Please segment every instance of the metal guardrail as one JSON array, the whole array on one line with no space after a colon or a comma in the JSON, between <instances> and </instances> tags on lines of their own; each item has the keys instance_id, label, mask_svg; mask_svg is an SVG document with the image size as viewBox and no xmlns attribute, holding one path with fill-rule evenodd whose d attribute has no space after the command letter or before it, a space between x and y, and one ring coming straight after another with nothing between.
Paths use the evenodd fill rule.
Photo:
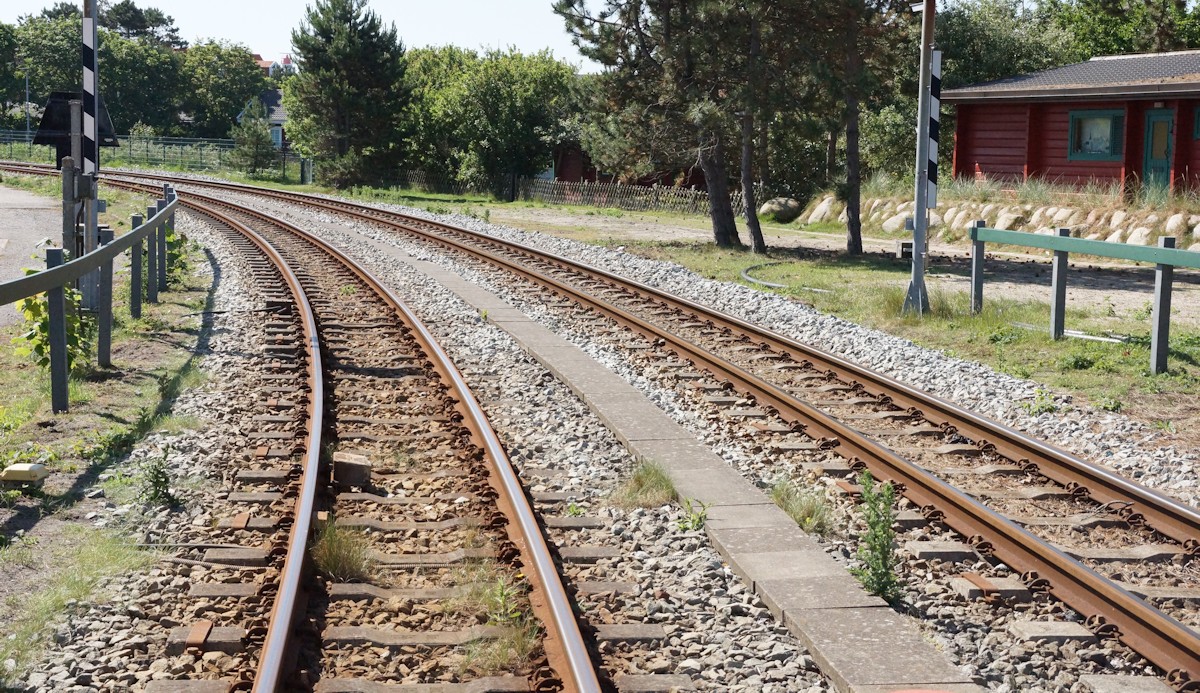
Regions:
<instances>
[{"instance_id":1,"label":"metal guardrail","mask_svg":"<svg viewBox=\"0 0 1200 693\"><path fill-rule=\"evenodd\" d=\"M120 253L132 249L130 307L131 317L140 318L143 281L140 261L143 243L147 241L147 273L145 287L148 302L158 302L158 290L165 290L169 271L166 247L166 231L174 226L174 214L178 205L177 195L169 185L164 185L164 197L148 208L145 222L142 215L133 214L131 231L117 239L113 238L111 230L101 230L100 246L96 250L64 263L64 248L46 248L47 269L18 279L0 283L0 305L5 305L43 293L47 294L48 306L52 410L57 413L68 411L68 370L65 291L66 287L98 271L97 342L97 362L104 367L111 366L112 298L112 263Z\"/></svg>"},{"instance_id":2,"label":"metal guardrail","mask_svg":"<svg viewBox=\"0 0 1200 693\"><path fill-rule=\"evenodd\" d=\"M1200 269L1200 254L1175 248L1175 237L1160 237L1158 247L1130 245L1070 237L1070 228L1059 228L1054 236L987 228L984 221L975 221L970 227L972 245L971 286L971 311L978 314L982 309L985 248L987 242L1051 250L1054 254L1052 272L1051 337L1056 340L1065 336L1066 285L1069 253L1074 253L1155 264L1155 286L1151 320L1152 328L1151 340L1150 369L1153 374L1167 372L1171 299L1174 266Z\"/></svg>"}]
</instances>

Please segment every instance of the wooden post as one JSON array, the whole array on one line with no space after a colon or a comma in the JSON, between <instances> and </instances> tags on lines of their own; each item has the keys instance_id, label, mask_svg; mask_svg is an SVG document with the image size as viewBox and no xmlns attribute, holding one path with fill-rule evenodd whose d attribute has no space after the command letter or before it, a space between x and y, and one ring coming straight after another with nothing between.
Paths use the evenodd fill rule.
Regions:
<instances>
[{"instance_id":1,"label":"wooden post","mask_svg":"<svg viewBox=\"0 0 1200 693\"><path fill-rule=\"evenodd\" d=\"M100 367L111 367L112 307L113 261L109 260L101 264L99 271L99 282L97 295L98 305L97 362ZM100 228L99 233L99 249L113 241L113 231L109 228Z\"/></svg>"},{"instance_id":2,"label":"wooden post","mask_svg":"<svg viewBox=\"0 0 1200 693\"><path fill-rule=\"evenodd\" d=\"M140 238L131 248L130 268L131 272L130 287L130 314L133 319L140 319L142 310L143 279L142 274L143 244ZM135 231L143 224L143 217L139 214L132 214L131 219L131 232Z\"/></svg>"},{"instance_id":3,"label":"wooden post","mask_svg":"<svg viewBox=\"0 0 1200 693\"><path fill-rule=\"evenodd\" d=\"M156 280L158 269L158 245L155 231L149 235L147 239L147 269L146 286L147 294L146 299L148 303L158 303L158 284ZM147 219L152 218L156 214L157 209L154 205L147 208Z\"/></svg>"},{"instance_id":4,"label":"wooden post","mask_svg":"<svg viewBox=\"0 0 1200 693\"><path fill-rule=\"evenodd\" d=\"M1068 268L1068 253L1064 251L1054 251L1053 256L1052 281L1051 326L1051 333L1052 339L1057 340L1061 339L1065 331L1066 284ZM1057 235L1061 237L1070 237L1070 228L1058 228Z\"/></svg>"},{"instance_id":5,"label":"wooden post","mask_svg":"<svg viewBox=\"0 0 1200 693\"><path fill-rule=\"evenodd\" d=\"M985 242L973 238L972 243L971 268L971 314L979 314L982 310L983 301L984 261L985 255L984 250ZM972 223L971 228L976 229L983 228L987 222L983 220L978 220Z\"/></svg>"},{"instance_id":6,"label":"wooden post","mask_svg":"<svg viewBox=\"0 0 1200 693\"><path fill-rule=\"evenodd\" d=\"M1155 272L1155 291L1152 311L1151 373L1156 375L1167 372L1169 348L1169 332L1173 270L1173 266L1168 264L1157 264ZM1174 248L1176 244L1175 237L1160 237L1159 248Z\"/></svg>"},{"instance_id":7,"label":"wooden post","mask_svg":"<svg viewBox=\"0 0 1200 693\"><path fill-rule=\"evenodd\" d=\"M68 397L69 389L68 379L69 375L66 328L66 305L64 287L60 286L47 291L49 334L52 412L63 413L68 411L69 407ZM64 250L57 248L46 248L47 270L62 265L64 261Z\"/></svg>"}]
</instances>

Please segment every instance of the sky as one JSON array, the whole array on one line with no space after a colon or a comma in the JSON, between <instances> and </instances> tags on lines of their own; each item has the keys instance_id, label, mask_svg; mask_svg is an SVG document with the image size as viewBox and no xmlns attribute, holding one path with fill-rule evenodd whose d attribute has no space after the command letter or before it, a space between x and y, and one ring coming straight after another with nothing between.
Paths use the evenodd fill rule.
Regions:
<instances>
[{"instance_id":1,"label":"sky","mask_svg":"<svg viewBox=\"0 0 1200 693\"><path fill-rule=\"evenodd\" d=\"M406 47L440 46L450 44L473 49L514 47L527 54L547 47L558 57L588 72L597 72L599 67L582 57L566 32L562 20L551 10L552 0L371 0L368 6L387 22L394 22ZM277 60L290 51L290 33L303 19L308 0L134 0L139 7L156 7L173 18L182 38L191 42L199 38L216 38L241 43L265 58ZM39 13L44 8L55 4L54 0L1 0L0 21L12 24L22 15Z\"/></svg>"}]
</instances>

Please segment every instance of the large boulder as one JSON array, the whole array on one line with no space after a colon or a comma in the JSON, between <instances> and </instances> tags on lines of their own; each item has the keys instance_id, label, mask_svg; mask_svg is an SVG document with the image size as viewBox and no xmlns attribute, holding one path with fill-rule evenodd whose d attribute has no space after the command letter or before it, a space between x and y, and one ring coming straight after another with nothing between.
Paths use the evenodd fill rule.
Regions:
<instances>
[{"instance_id":1,"label":"large boulder","mask_svg":"<svg viewBox=\"0 0 1200 693\"><path fill-rule=\"evenodd\" d=\"M1024 216L1020 211L1010 211L1006 210L999 215L994 228L1001 230L1014 230L1025 221Z\"/></svg>"},{"instance_id":2,"label":"large boulder","mask_svg":"<svg viewBox=\"0 0 1200 693\"><path fill-rule=\"evenodd\" d=\"M789 223L799 217L803 209L799 201L791 198L777 197L762 204L757 213L760 217L780 223Z\"/></svg>"},{"instance_id":3,"label":"large boulder","mask_svg":"<svg viewBox=\"0 0 1200 693\"><path fill-rule=\"evenodd\" d=\"M827 196L821 201L808 217L807 223L811 224L824 221L831 216L832 209L835 199L831 196Z\"/></svg>"},{"instance_id":4,"label":"large boulder","mask_svg":"<svg viewBox=\"0 0 1200 693\"><path fill-rule=\"evenodd\" d=\"M909 216L906 212L902 211L885 220L882 224L882 227L885 232L892 233L896 233L904 230L905 219Z\"/></svg>"},{"instance_id":5,"label":"large boulder","mask_svg":"<svg viewBox=\"0 0 1200 693\"><path fill-rule=\"evenodd\" d=\"M1149 227L1139 227L1132 230L1126 240L1126 244L1137 245L1149 245L1151 237L1152 231Z\"/></svg>"},{"instance_id":6,"label":"large boulder","mask_svg":"<svg viewBox=\"0 0 1200 693\"><path fill-rule=\"evenodd\" d=\"M1183 213L1176 213L1167 219L1165 226L1165 234L1169 236L1173 236L1180 237L1187 229L1187 219Z\"/></svg>"}]
</instances>

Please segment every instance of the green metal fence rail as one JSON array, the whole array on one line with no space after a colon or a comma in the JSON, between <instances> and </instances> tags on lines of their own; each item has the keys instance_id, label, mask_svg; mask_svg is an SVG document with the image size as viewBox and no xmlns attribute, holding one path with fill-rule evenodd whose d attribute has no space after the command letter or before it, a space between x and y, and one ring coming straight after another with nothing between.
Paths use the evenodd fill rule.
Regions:
<instances>
[{"instance_id":1,"label":"green metal fence rail","mask_svg":"<svg viewBox=\"0 0 1200 693\"><path fill-rule=\"evenodd\" d=\"M987 228L984 221L975 221L969 230L972 243L971 296L971 309L974 314L982 311L985 246L988 242L1053 251L1051 319L1051 335L1053 339L1061 339L1065 331L1066 286L1069 254L1074 253L1155 264L1155 287L1151 321L1152 327L1150 365L1151 373L1158 374L1167 371L1169 328L1173 271L1175 267L1200 268L1200 253L1175 248L1175 237L1160 237L1158 247L1130 245L1070 237L1070 228L1059 228L1054 236Z\"/></svg>"}]
</instances>

